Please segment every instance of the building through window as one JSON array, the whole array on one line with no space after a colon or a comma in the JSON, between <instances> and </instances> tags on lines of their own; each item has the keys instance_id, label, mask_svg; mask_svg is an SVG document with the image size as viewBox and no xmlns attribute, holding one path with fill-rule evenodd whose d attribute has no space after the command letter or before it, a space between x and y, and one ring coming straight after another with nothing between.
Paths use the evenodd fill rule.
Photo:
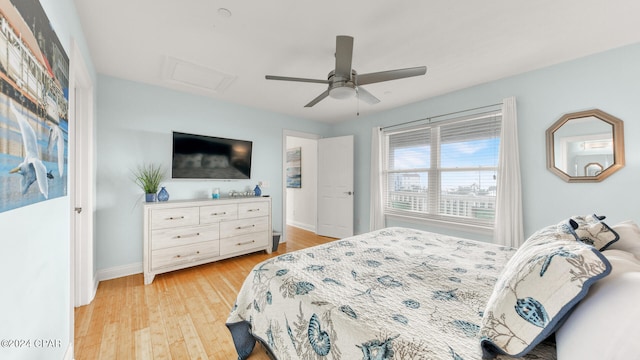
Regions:
<instances>
[{"instance_id":1,"label":"building through window","mask_svg":"<svg viewBox=\"0 0 640 360\"><path fill-rule=\"evenodd\" d=\"M399 129L389 129L384 131L383 142L385 153L383 176L382 182L385 190L383 199L385 215L429 219L489 228L493 228L497 188L497 178L501 125L501 112L493 112Z\"/></svg>"}]
</instances>

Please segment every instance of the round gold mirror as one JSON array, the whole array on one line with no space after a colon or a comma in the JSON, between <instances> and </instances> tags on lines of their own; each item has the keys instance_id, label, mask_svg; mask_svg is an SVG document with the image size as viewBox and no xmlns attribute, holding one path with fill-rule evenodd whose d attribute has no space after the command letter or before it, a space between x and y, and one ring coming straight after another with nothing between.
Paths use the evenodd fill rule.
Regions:
<instances>
[{"instance_id":1,"label":"round gold mirror","mask_svg":"<svg viewBox=\"0 0 640 360\"><path fill-rule=\"evenodd\" d=\"M609 114L597 109L571 113L563 116L546 130L547 160L547 168L567 182L600 182L624 166L624 154L623 121Z\"/></svg>"}]
</instances>

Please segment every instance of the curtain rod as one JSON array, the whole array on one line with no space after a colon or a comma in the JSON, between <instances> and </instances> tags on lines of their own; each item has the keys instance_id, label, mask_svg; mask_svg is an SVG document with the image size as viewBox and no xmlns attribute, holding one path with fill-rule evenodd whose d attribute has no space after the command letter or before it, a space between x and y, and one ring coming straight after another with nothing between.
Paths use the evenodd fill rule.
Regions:
<instances>
[{"instance_id":1,"label":"curtain rod","mask_svg":"<svg viewBox=\"0 0 640 360\"><path fill-rule=\"evenodd\" d=\"M471 111L502 105L502 103L497 103L495 104L487 105L474 108L467 109L444 114L434 116L410 121L392 125L381 127L381 131L386 129L404 125L410 124L427 120L430 121L437 118L458 114Z\"/></svg>"}]
</instances>

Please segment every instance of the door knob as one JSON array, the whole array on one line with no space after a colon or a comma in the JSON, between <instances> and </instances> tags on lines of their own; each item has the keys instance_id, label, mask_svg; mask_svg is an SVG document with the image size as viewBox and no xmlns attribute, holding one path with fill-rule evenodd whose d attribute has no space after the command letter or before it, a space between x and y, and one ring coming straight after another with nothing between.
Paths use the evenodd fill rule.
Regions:
<instances>
[{"instance_id":1,"label":"door knob","mask_svg":"<svg viewBox=\"0 0 640 360\"><path fill-rule=\"evenodd\" d=\"M82 211L82 207L75 207L75 209L74 209L76 213L80 214Z\"/></svg>"}]
</instances>

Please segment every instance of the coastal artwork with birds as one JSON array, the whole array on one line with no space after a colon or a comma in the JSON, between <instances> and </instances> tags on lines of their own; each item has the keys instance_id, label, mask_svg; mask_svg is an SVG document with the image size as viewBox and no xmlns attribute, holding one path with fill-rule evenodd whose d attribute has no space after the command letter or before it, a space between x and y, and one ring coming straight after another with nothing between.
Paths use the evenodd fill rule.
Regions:
<instances>
[{"instance_id":1,"label":"coastal artwork with birds","mask_svg":"<svg viewBox=\"0 0 640 360\"><path fill-rule=\"evenodd\" d=\"M6 211L67 195L68 177L68 149L69 129L68 112L69 60L39 0L0 0L0 212Z\"/></svg>"}]
</instances>

